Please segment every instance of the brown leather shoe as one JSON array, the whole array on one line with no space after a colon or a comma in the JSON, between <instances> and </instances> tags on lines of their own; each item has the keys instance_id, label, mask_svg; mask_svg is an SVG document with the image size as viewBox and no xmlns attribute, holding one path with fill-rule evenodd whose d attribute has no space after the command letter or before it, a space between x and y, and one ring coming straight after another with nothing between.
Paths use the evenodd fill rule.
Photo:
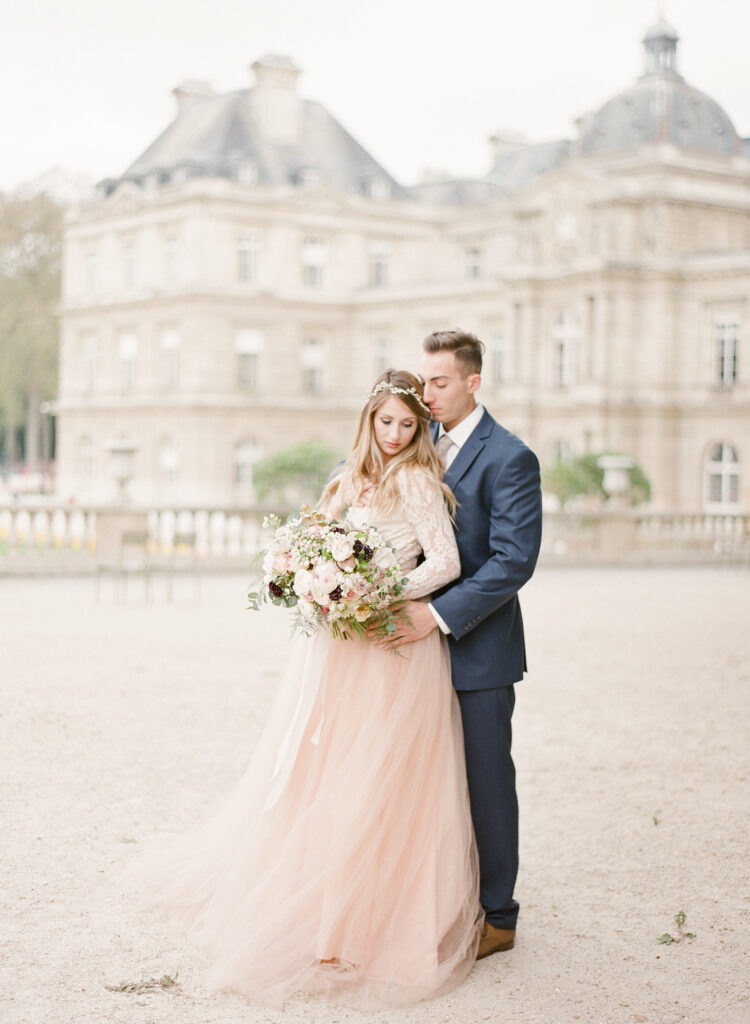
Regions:
<instances>
[{"instance_id":1,"label":"brown leather shoe","mask_svg":"<svg viewBox=\"0 0 750 1024\"><path fill-rule=\"evenodd\" d=\"M496 952L509 950L514 946L515 936L515 930L497 928L485 921L477 955L477 960L484 958Z\"/></svg>"}]
</instances>

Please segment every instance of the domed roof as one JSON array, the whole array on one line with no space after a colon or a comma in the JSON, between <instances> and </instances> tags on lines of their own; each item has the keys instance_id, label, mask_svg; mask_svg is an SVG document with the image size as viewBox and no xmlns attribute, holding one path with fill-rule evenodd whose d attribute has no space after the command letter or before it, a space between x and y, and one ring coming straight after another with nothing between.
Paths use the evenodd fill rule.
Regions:
<instances>
[{"instance_id":1,"label":"domed roof","mask_svg":"<svg viewBox=\"0 0 750 1024\"><path fill-rule=\"evenodd\" d=\"M644 44L652 40L663 39L671 39L676 43L679 38L676 29L662 18L660 18L651 27L647 32L643 39Z\"/></svg>"},{"instance_id":2,"label":"domed roof","mask_svg":"<svg viewBox=\"0 0 750 1024\"><path fill-rule=\"evenodd\" d=\"M716 102L704 93L689 85L677 71L676 58L678 35L672 26L660 19L646 34L643 40L647 70L632 87L621 92L584 120L581 147L583 154L613 153L656 143L670 143L684 150L721 154L741 153L742 146L730 118Z\"/></svg>"}]
</instances>

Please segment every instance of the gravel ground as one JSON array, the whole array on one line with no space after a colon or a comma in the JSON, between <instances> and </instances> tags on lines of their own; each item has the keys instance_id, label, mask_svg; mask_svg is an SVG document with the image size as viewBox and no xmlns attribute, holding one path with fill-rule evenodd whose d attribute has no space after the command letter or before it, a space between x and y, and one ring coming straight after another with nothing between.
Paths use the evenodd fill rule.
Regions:
<instances>
[{"instance_id":1,"label":"gravel ground","mask_svg":"<svg viewBox=\"0 0 750 1024\"><path fill-rule=\"evenodd\" d=\"M542 569L526 590L524 607L532 671L519 689L514 728L522 815L521 919L515 950L480 962L466 982L449 996L404 1010L362 1015L304 999L275 1012L234 996L208 993L202 984L203 954L121 896L120 871L155 832L183 830L210 806L242 770L259 734L284 657L288 622L275 608L256 614L244 610L245 581L240 575L206 577L200 604L184 579L172 605L157 591L153 605L143 605L134 580L127 605L113 603L111 591L96 605L93 580L0 580L0 754L2 766L0 1021L4 1024L254 1024L262 1022L507 1022L511 1024L678 1024L749 1024L750 879L748 821L750 666L750 573L729 569ZM177 985L152 991L112 991L108 986L178 974ZM673 918L683 910L695 938L668 945L656 942L662 933L678 934Z\"/></svg>"}]
</instances>

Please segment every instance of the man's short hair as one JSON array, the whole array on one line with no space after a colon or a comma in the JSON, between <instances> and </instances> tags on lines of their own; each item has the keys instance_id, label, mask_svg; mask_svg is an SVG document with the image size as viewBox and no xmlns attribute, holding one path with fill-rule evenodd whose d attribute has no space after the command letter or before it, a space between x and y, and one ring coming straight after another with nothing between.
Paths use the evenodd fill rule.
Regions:
<instances>
[{"instance_id":1,"label":"man's short hair","mask_svg":"<svg viewBox=\"0 0 750 1024\"><path fill-rule=\"evenodd\" d=\"M474 335L459 329L433 332L424 339L423 350L427 353L446 351L453 352L460 371L463 377L473 374L481 374L482 368L482 357L485 350L485 344Z\"/></svg>"}]
</instances>

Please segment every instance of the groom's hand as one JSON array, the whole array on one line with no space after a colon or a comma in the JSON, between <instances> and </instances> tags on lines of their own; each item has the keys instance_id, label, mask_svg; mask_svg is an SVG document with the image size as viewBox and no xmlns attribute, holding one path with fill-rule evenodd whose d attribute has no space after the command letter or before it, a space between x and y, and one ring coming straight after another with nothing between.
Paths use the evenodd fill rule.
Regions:
<instances>
[{"instance_id":1,"label":"groom's hand","mask_svg":"<svg viewBox=\"0 0 750 1024\"><path fill-rule=\"evenodd\" d=\"M406 601L398 608L396 629L392 632L388 638L381 642L381 646L392 647L399 647L424 638L437 627L437 623L427 604L421 601Z\"/></svg>"}]
</instances>

